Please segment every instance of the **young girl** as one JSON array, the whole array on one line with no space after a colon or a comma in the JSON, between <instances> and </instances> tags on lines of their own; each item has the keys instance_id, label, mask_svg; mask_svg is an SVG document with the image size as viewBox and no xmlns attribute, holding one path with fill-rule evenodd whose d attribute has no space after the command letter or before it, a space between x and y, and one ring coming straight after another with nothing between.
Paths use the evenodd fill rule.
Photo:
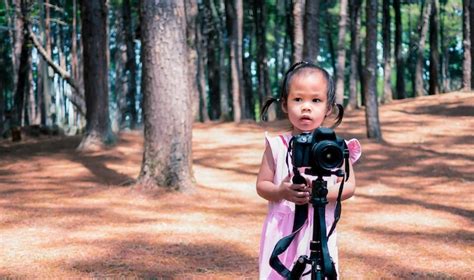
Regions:
<instances>
[{"instance_id":1,"label":"young girl","mask_svg":"<svg viewBox=\"0 0 474 280\"><path fill-rule=\"evenodd\" d=\"M293 65L285 75L282 85L279 99L272 98L266 102L262 109L262 117L266 112L269 106L276 101L281 103L282 110L286 113L292 126L291 132L272 137L266 136L266 146L259 172L256 186L257 192L260 196L268 201L268 214L264 222L260 245L259 266L260 279L284 279L269 265L269 260L276 243L282 238L292 233L295 214L295 205L307 204L310 199L311 181L316 178L302 173L308 184L293 184L291 180L293 175L287 173L292 170L291 160L287 160L288 145L292 137L303 132L311 132L321 126L326 117L337 111L334 127L341 123L343 115L343 107L335 102L334 84L332 78L325 70L310 62L300 62ZM281 263L290 270L299 256L304 255L310 256L309 246L312 236L313 214L312 204L309 204L307 220L286 251L279 256ZM327 181L328 193L327 198L329 202L326 206L325 213L326 228L329 232L334 220L334 212L341 179L333 175L323 179ZM354 194L355 186L355 180L352 165L360 156L360 144L355 138L347 142L350 156L349 177L343 187L342 200L348 199ZM330 255L337 268L338 259L336 243L336 231L334 231L328 241L328 246ZM307 277L311 277L310 273Z\"/></svg>"}]
</instances>

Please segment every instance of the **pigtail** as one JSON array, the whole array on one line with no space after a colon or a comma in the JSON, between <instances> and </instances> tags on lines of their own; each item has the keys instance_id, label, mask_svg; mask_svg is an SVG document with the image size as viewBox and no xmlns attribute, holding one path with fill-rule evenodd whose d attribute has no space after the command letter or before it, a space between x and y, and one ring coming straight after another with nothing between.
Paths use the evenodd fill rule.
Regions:
<instances>
[{"instance_id":1,"label":"pigtail","mask_svg":"<svg viewBox=\"0 0 474 280\"><path fill-rule=\"evenodd\" d=\"M335 123L330 127L333 129L337 127L341 124L344 114L344 107L340 104L334 104L334 109L337 109L337 114L335 118Z\"/></svg>"},{"instance_id":2,"label":"pigtail","mask_svg":"<svg viewBox=\"0 0 474 280\"><path fill-rule=\"evenodd\" d=\"M270 97L264 104L261 110L260 117L260 118L262 121L266 121L267 120L266 115L266 111L267 113L268 109L273 102L277 102L277 103L281 100L273 97Z\"/></svg>"}]
</instances>

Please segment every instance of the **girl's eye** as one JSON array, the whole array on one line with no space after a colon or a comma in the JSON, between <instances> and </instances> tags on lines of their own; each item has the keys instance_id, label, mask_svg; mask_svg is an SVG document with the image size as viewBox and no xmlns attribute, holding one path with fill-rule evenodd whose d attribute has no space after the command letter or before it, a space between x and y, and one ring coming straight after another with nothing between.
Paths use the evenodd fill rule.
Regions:
<instances>
[{"instance_id":1,"label":"girl's eye","mask_svg":"<svg viewBox=\"0 0 474 280\"><path fill-rule=\"evenodd\" d=\"M317 103L322 102L321 99L315 98L317 99L313 99L313 102Z\"/></svg>"},{"instance_id":2,"label":"girl's eye","mask_svg":"<svg viewBox=\"0 0 474 280\"><path fill-rule=\"evenodd\" d=\"M294 98L294 101L298 102L302 101L302 98Z\"/></svg>"}]
</instances>

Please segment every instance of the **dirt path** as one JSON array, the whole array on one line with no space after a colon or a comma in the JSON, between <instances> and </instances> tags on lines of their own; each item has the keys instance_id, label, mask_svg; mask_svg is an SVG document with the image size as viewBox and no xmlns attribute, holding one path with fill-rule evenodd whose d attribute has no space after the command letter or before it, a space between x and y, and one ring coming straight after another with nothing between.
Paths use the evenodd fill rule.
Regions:
<instances>
[{"instance_id":1,"label":"dirt path","mask_svg":"<svg viewBox=\"0 0 474 280\"><path fill-rule=\"evenodd\" d=\"M266 202L255 194L255 181L263 147L263 132L277 133L277 129L264 128L254 124L196 124L194 130L193 151L195 176L197 181L196 192L191 194L166 193L158 195L144 195L131 191L128 185L135 179L140 169L142 140L140 133L123 133L117 146L108 150L82 154L75 151L79 138L44 137L13 144L7 141L0 141L0 278L56 278L127 277L173 279L256 279L259 237L262 222L266 212ZM358 188L354 197L344 203L342 219L338 226L340 270L342 279L474 279L474 194L474 94L453 93L447 95L404 101L382 107L380 115L385 143L375 143L365 138L364 111L349 113L338 133L346 138L357 137L363 144L363 157L355 167Z\"/></svg>"}]
</instances>

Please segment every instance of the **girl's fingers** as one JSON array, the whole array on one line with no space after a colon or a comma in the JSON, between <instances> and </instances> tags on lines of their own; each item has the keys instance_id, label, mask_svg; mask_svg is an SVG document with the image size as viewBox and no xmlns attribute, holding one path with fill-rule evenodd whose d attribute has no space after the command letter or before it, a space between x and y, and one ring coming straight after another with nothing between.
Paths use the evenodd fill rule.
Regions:
<instances>
[{"instance_id":1,"label":"girl's fingers","mask_svg":"<svg viewBox=\"0 0 474 280\"><path fill-rule=\"evenodd\" d=\"M292 184L291 188L296 191L304 190L306 187L306 185L302 184Z\"/></svg>"},{"instance_id":2,"label":"girl's fingers","mask_svg":"<svg viewBox=\"0 0 474 280\"><path fill-rule=\"evenodd\" d=\"M304 204L308 203L309 199L309 193L307 192L296 192L294 196L294 198L293 202L296 204Z\"/></svg>"}]
</instances>

